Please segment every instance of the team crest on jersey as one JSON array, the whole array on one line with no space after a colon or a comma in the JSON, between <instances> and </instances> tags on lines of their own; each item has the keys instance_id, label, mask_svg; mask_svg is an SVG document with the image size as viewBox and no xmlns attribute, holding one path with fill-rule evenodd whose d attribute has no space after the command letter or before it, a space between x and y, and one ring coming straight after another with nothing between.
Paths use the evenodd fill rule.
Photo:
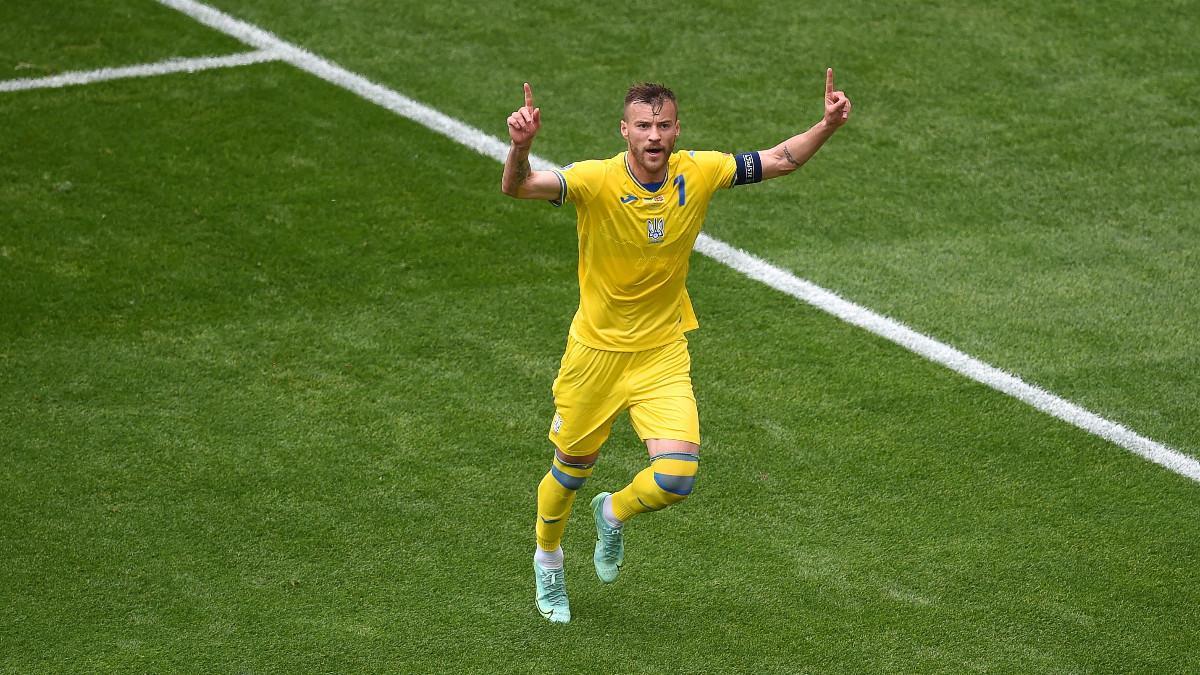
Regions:
<instances>
[{"instance_id":1,"label":"team crest on jersey","mask_svg":"<svg viewBox=\"0 0 1200 675\"><path fill-rule=\"evenodd\" d=\"M648 242L652 244L661 243L664 237L665 221L663 218L651 218L646 220L648 238Z\"/></svg>"},{"instance_id":2,"label":"team crest on jersey","mask_svg":"<svg viewBox=\"0 0 1200 675\"><path fill-rule=\"evenodd\" d=\"M627 194L619 198L622 204L628 204L633 202L637 199L633 194Z\"/></svg>"}]
</instances>

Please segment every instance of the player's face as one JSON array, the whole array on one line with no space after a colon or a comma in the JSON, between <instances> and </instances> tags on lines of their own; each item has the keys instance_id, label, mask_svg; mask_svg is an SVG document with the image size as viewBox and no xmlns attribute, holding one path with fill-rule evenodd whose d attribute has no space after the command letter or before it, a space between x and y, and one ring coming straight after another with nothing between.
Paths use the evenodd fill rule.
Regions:
<instances>
[{"instance_id":1,"label":"player's face","mask_svg":"<svg viewBox=\"0 0 1200 675\"><path fill-rule=\"evenodd\" d=\"M662 177L679 132L676 104L668 100L656 105L645 103L634 103L626 106L624 117L621 122L621 133L627 141L631 168L641 169L641 173L647 174L651 180Z\"/></svg>"}]
</instances>

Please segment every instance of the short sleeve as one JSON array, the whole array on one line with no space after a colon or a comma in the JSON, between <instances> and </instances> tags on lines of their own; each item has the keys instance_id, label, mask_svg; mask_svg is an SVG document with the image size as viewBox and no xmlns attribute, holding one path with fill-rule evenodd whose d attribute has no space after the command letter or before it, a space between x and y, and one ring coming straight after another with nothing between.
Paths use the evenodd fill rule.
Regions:
<instances>
[{"instance_id":1,"label":"short sleeve","mask_svg":"<svg viewBox=\"0 0 1200 675\"><path fill-rule=\"evenodd\" d=\"M604 181L606 169L606 162L599 160L587 160L567 165L560 169L553 170L560 182L560 197L550 203L560 207L566 200L578 205L590 201L599 191Z\"/></svg>"},{"instance_id":2,"label":"short sleeve","mask_svg":"<svg viewBox=\"0 0 1200 675\"><path fill-rule=\"evenodd\" d=\"M713 191L720 189L731 187L736 176L737 165L733 156L726 153L714 151L695 151L692 156L701 172L708 181Z\"/></svg>"}]
</instances>

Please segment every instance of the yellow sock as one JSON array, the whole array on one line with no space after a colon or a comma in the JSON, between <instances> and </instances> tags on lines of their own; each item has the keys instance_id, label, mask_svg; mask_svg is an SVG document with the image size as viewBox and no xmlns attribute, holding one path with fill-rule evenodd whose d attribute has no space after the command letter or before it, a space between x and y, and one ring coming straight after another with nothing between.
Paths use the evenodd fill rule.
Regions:
<instances>
[{"instance_id":1,"label":"yellow sock","mask_svg":"<svg viewBox=\"0 0 1200 675\"><path fill-rule=\"evenodd\" d=\"M638 473L630 484L620 491L612 495L613 514L621 521L625 521L637 514L652 511L656 511L683 500L692 492L698 468L698 456L687 453L669 453L652 458L650 466Z\"/></svg>"},{"instance_id":2,"label":"yellow sock","mask_svg":"<svg viewBox=\"0 0 1200 675\"><path fill-rule=\"evenodd\" d=\"M538 487L537 517L535 529L537 544L543 551L553 551L559 548L563 534L577 491L592 473L594 464L579 465L562 463L556 455L549 472L543 477Z\"/></svg>"}]
</instances>

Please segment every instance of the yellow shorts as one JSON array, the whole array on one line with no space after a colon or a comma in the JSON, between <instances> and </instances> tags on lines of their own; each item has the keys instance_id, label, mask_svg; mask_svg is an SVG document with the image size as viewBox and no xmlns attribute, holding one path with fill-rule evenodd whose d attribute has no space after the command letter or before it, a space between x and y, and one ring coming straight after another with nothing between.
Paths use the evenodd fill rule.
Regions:
<instances>
[{"instance_id":1,"label":"yellow shorts","mask_svg":"<svg viewBox=\"0 0 1200 675\"><path fill-rule=\"evenodd\" d=\"M633 427L641 439L661 439L680 440L700 444L698 412L690 378L690 359L685 338L654 349L638 352L618 352L593 349L568 336L567 345L553 389L556 412L551 425L548 439L563 453L579 456L588 455L598 450L609 436L613 422L622 411L628 409Z\"/></svg>"}]
</instances>

